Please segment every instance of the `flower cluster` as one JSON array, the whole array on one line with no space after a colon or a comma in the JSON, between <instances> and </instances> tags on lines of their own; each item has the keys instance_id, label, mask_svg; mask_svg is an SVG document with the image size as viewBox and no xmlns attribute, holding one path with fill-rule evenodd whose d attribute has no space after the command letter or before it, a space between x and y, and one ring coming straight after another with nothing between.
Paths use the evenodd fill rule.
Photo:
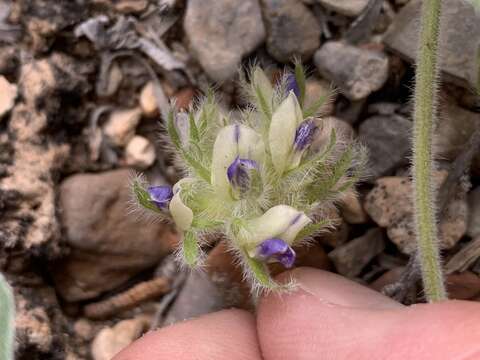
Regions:
<instances>
[{"instance_id":1,"label":"flower cluster","mask_svg":"<svg viewBox=\"0 0 480 360\"><path fill-rule=\"evenodd\" d=\"M188 114L171 111L165 125L176 159L185 176L173 186L147 186L138 179L133 182L133 189L137 202L145 208L172 220L183 235L182 257L189 266L199 265L202 258L202 246L212 234L218 234L237 254L254 289L273 289L279 286L270 277L267 263L278 262L287 268L294 266L296 256L294 247L310 238L330 224L330 219L325 215L335 199L355 182L359 174L359 163L362 153L356 146L342 140L331 121L319 118L320 111L327 98L315 99L307 103L305 93L305 73L299 64L293 73L288 73L274 86L262 70L256 66L249 74L250 82L243 80L242 84L252 106L241 111L238 117L222 112L211 93Z\"/></svg>"}]
</instances>

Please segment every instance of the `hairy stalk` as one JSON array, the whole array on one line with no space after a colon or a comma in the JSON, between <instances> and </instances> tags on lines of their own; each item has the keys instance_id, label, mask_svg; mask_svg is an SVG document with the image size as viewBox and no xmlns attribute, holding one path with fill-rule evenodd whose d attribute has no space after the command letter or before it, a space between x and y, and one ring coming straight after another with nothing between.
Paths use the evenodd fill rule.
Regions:
<instances>
[{"instance_id":1,"label":"hairy stalk","mask_svg":"<svg viewBox=\"0 0 480 360\"><path fill-rule=\"evenodd\" d=\"M418 252L426 298L430 302L440 301L447 298L443 277L437 237L437 227L434 204L434 191L432 183L433 157L432 145L433 129L436 112L437 98L438 49L441 6L441 0L424 0L422 7L420 38L420 44L417 62L415 90L414 124L413 165L416 233L418 245Z\"/></svg>"}]
</instances>

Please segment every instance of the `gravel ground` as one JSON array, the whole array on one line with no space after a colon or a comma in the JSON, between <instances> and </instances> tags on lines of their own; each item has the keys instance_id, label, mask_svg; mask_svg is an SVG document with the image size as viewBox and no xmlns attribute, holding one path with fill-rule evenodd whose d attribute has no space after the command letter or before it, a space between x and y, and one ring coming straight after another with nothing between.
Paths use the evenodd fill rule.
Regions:
<instances>
[{"instance_id":1,"label":"gravel ground","mask_svg":"<svg viewBox=\"0 0 480 360\"><path fill-rule=\"evenodd\" d=\"M254 308L247 287L222 242L212 246L202 273L190 273L178 267L171 255L179 240L174 228L129 214L129 181L132 171L142 172L155 184L175 183L178 175L159 138L162 114L166 111L169 99L176 99L179 109L186 109L212 86L219 92L223 108L234 111L246 105L238 87L239 73L255 61L274 79L292 67L294 57L302 61L310 74L306 90L316 97L331 92L332 101L322 110L335 126L365 144L370 154L367 175L355 192L347 192L331 215L339 220L332 232L318 237L311 249L298 248L297 266L309 266L334 271L380 291L387 285L387 292L404 303L423 302L417 270L408 259L415 254L409 172L412 85L420 0L105 0L0 0L0 268L14 288L17 308L17 359L108 359L148 330L227 307ZM476 54L480 35L480 20L466 1L445 0L441 53L442 64L440 114L436 130L438 169L433 177L438 187L440 234L451 298L480 300L480 148L475 136L480 120L480 100L470 91L477 82ZM273 265L272 272L279 273L284 269Z\"/></svg>"}]
</instances>

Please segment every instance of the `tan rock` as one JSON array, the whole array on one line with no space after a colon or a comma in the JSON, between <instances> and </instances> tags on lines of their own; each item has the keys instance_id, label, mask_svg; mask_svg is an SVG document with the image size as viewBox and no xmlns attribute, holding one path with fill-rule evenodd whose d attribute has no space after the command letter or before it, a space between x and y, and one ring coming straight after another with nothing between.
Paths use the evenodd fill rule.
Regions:
<instances>
[{"instance_id":1,"label":"tan rock","mask_svg":"<svg viewBox=\"0 0 480 360\"><path fill-rule=\"evenodd\" d=\"M474 11L471 1L443 0L442 5L442 19L440 33L439 57L442 61L442 70L448 75L445 79L465 86L470 89L475 88L478 80L478 66L477 61L478 41L480 34L479 14ZM419 0L410 0L396 15L394 20L383 40L390 49L410 61L416 58L418 49L418 41L420 22L420 11L423 1Z\"/></svg>"},{"instance_id":2,"label":"tan rock","mask_svg":"<svg viewBox=\"0 0 480 360\"><path fill-rule=\"evenodd\" d=\"M315 77L310 77L312 78L308 78L305 84L305 108L307 109L320 99L320 98L325 97L326 100L324 104L321 109L322 115L331 115L334 110L334 103L337 95L330 84L326 81Z\"/></svg>"},{"instance_id":3,"label":"tan rock","mask_svg":"<svg viewBox=\"0 0 480 360\"><path fill-rule=\"evenodd\" d=\"M17 94L17 86L8 82L8 81L4 76L0 76L0 119L9 111L13 108Z\"/></svg>"},{"instance_id":4,"label":"tan rock","mask_svg":"<svg viewBox=\"0 0 480 360\"><path fill-rule=\"evenodd\" d=\"M91 353L94 360L110 360L119 352L130 344L135 340L140 337L145 330L149 323L146 317L139 317L133 319L123 320L112 327L107 327L101 330L95 337L92 343Z\"/></svg>"},{"instance_id":5,"label":"tan rock","mask_svg":"<svg viewBox=\"0 0 480 360\"><path fill-rule=\"evenodd\" d=\"M133 109L123 110L118 110L111 113L108 119L103 128L105 134L108 139L113 145L123 147L134 137L136 128L140 121L141 115L141 111L138 107Z\"/></svg>"},{"instance_id":6,"label":"tan rock","mask_svg":"<svg viewBox=\"0 0 480 360\"><path fill-rule=\"evenodd\" d=\"M288 63L295 55L304 59L310 58L320 45L321 29L318 25L318 21L308 7L303 4L302 1L292 0L262 0L263 19L265 23L267 35L266 46L268 53L279 62Z\"/></svg>"},{"instance_id":7,"label":"tan rock","mask_svg":"<svg viewBox=\"0 0 480 360\"><path fill-rule=\"evenodd\" d=\"M396 244L403 253L412 254L416 251L416 244L413 221L413 207L410 195L412 192L411 181L406 177L384 177L377 180L375 186L366 197L364 207L366 211L370 216L379 226L387 228L387 233L392 242ZM445 210L439 225L439 236L441 248L450 249L455 245L466 232L468 209L465 193L460 195L451 200ZM444 172L437 172L434 176L437 185L441 184L448 175Z\"/></svg>"},{"instance_id":8,"label":"tan rock","mask_svg":"<svg viewBox=\"0 0 480 360\"><path fill-rule=\"evenodd\" d=\"M478 300L480 293L480 277L471 271L464 271L466 272L446 275L446 285L448 294L450 299L463 300ZM394 283L398 281L403 273L405 268L403 267L398 267L388 271L372 283L370 287L378 291L380 291L386 286Z\"/></svg>"},{"instance_id":9,"label":"tan rock","mask_svg":"<svg viewBox=\"0 0 480 360\"><path fill-rule=\"evenodd\" d=\"M26 307L27 305L25 300L21 299L18 302L20 306L20 311L16 314L15 324L17 336L23 336L23 333L28 338L28 342L42 352L49 352L52 345L54 333L52 335L51 323L48 315L43 307L37 306L30 309Z\"/></svg>"},{"instance_id":10,"label":"tan rock","mask_svg":"<svg viewBox=\"0 0 480 360\"><path fill-rule=\"evenodd\" d=\"M468 224L467 235L473 238L480 236L480 186L471 191L468 196L469 210L469 219Z\"/></svg>"},{"instance_id":11,"label":"tan rock","mask_svg":"<svg viewBox=\"0 0 480 360\"><path fill-rule=\"evenodd\" d=\"M159 113L159 111L154 91L154 85L152 82L148 82L142 89L140 94L139 103L142 110L143 115L147 117L153 117Z\"/></svg>"},{"instance_id":12,"label":"tan rock","mask_svg":"<svg viewBox=\"0 0 480 360\"><path fill-rule=\"evenodd\" d=\"M341 212L343 217L348 223L353 224L362 224L368 222L368 216L363 208L362 204L359 199L358 195L353 191L347 191L344 195L341 200Z\"/></svg>"},{"instance_id":13,"label":"tan rock","mask_svg":"<svg viewBox=\"0 0 480 360\"><path fill-rule=\"evenodd\" d=\"M119 0L115 5L115 9L119 12L125 14L136 13L140 13L144 11L147 7L149 3L148 0Z\"/></svg>"},{"instance_id":14,"label":"tan rock","mask_svg":"<svg viewBox=\"0 0 480 360\"><path fill-rule=\"evenodd\" d=\"M369 0L317 0L318 4L319 3L327 9L331 10L343 15L353 17L360 15L362 11L364 11L368 4Z\"/></svg>"},{"instance_id":15,"label":"tan rock","mask_svg":"<svg viewBox=\"0 0 480 360\"><path fill-rule=\"evenodd\" d=\"M0 189L12 197L10 203L15 204L14 197L19 201L16 205L3 207L0 221L3 237L2 241L18 251L39 252L47 260L59 255L60 228L56 216L56 197L52 173L57 174L69 154L70 145L52 140L50 136L46 136L46 128L52 125L52 118L58 115L58 110L55 105L59 100L59 94L86 87L76 75L79 69L73 60L63 55L53 54L47 58L28 62L20 67L19 86L21 93L21 101L12 110L8 124L9 144L13 150L7 170L8 176L0 178ZM63 77L55 76L54 73L61 73ZM39 109L38 104L46 104ZM28 219L28 221L19 221L19 219Z\"/></svg>"},{"instance_id":16,"label":"tan rock","mask_svg":"<svg viewBox=\"0 0 480 360\"><path fill-rule=\"evenodd\" d=\"M110 68L107 81L106 88L102 90L100 95L105 96L111 96L115 94L119 88L123 80L123 75L122 71L120 67L117 63L114 63Z\"/></svg>"},{"instance_id":17,"label":"tan rock","mask_svg":"<svg viewBox=\"0 0 480 360\"><path fill-rule=\"evenodd\" d=\"M69 323L61 311L53 287L42 285L42 281L39 277L37 280L33 279L28 279L36 281L34 287L24 287L14 282L14 288L16 307L16 314L15 323L16 331L15 338L16 355L15 359L32 359L39 358L52 359L56 357L64 359L66 354L65 353L72 344L71 339L67 334Z\"/></svg>"},{"instance_id":18,"label":"tan rock","mask_svg":"<svg viewBox=\"0 0 480 360\"><path fill-rule=\"evenodd\" d=\"M466 271L464 272L455 274L451 274L447 276L446 281L447 291L450 299L465 300L470 300L475 298L480 295L480 277L476 274L470 271Z\"/></svg>"},{"instance_id":19,"label":"tan rock","mask_svg":"<svg viewBox=\"0 0 480 360\"><path fill-rule=\"evenodd\" d=\"M194 0L187 2L183 23L186 38L190 48L190 52L194 56L211 79L218 82L223 82L232 78L236 73L242 58L251 52L264 41L266 33L258 0L244 0L240 2L233 0Z\"/></svg>"},{"instance_id":20,"label":"tan rock","mask_svg":"<svg viewBox=\"0 0 480 360\"><path fill-rule=\"evenodd\" d=\"M136 135L131 139L126 147L126 164L139 169L145 169L151 166L155 161L156 157L155 148L153 144L147 139L141 136Z\"/></svg>"},{"instance_id":21,"label":"tan rock","mask_svg":"<svg viewBox=\"0 0 480 360\"><path fill-rule=\"evenodd\" d=\"M374 228L368 231L364 235L354 239L336 248L327 255L333 262L336 268L339 273L348 277L354 277L360 274L363 269L372 259L383 251L385 247L384 235L379 228Z\"/></svg>"},{"instance_id":22,"label":"tan rock","mask_svg":"<svg viewBox=\"0 0 480 360\"><path fill-rule=\"evenodd\" d=\"M472 112L455 105L447 100L442 105L440 110L441 118L436 129L436 147L438 150L438 156L450 160L454 160L461 152L475 130L478 122L478 113ZM480 153L477 152L474 158L472 166L472 171L476 174L480 174Z\"/></svg>"},{"instance_id":23,"label":"tan rock","mask_svg":"<svg viewBox=\"0 0 480 360\"><path fill-rule=\"evenodd\" d=\"M335 83L335 84L345 96L354 101L363 99L367 97L373 92L382 88L388 78L389 62L388 58L384 53L370 50L354 46L338 41L329 41L320 47L316 52L314 56L314 62L321 76Z\"/></svg>"},{"instance_id":24,"label":"tan rock","mask_svg":"<svg viewBox=\"0 0 480 360\"><path fill-rule=\"evenodd\" d=\"M128 204L131 198L129 186L130 170L117 170L98 174L82 174L69 177L60 185L59 205L62 224L65 230L65 240L71 248L69 256L55 263L52 269L52 273L58 293L66 300L71 302L93 298L120 285L136 274L159 263L162 258L172 251L179 239L167 225L139 218L128 211Z\"/></svg>"},{"instance_id":25,"label":"tan rock","mask_svg":"<svg viewBox=\"0 0 480 360\"><path fill-rule=\"evenodd\" d=\"M81 339L85 341L90 341L94 336L95 328L92 323L92 322L84 318L79 318L81 319L76 320L74 324L73 325L73 329L76 335L77 336Z\"/></svg>"},{"instance_id":26,"label":"tan rock","mask_svg":"<svg viewBox=\"0 0 480 360\"><path fill-rule=\"evenodd\" d=\"M405 267L400 266L402 267L397 267L390 270L389 270L382 275L370 284L370 287L375 290L379 292L381 292L384 288L385 286L393 284L397 282L405 271Z\"/></svg>"},{"instance_id":27,"label":"tan rock","mask_svg":"<svg viewBox=\"0 0 480 360\"><path fill-rule=\"evenodd\" d=\"M327 116L321 118L317 123L319 126L319 131L317 131L314 139L311 145L311 150L315 152L323 152L329 146L331 138L332 130L335 130L336 138L336 142L351 142L355 137L355 132L351 125L344 121L336 117L332 116Z\"/></svg>"}]
</instances>

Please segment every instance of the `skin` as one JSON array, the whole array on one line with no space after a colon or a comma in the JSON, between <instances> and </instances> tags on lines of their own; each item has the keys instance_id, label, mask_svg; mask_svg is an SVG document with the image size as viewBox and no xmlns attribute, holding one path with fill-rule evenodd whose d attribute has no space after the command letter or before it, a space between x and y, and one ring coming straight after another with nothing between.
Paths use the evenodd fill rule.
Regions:
<instances>
[{"instance_id":1,"label":"skin","mask_svg":"<svg viewBox=\"0 0 480 360\"><path fill-rule=\"evenodd\" d=\"M114 360L173 359L178 360L283 360L354 359L359 360L394 359L457 360L480 359L480 304L466 301L449 301L433 304L422 304L406 307L374 291L331 273L309 268L299 268L281 275L279 280L284 281L291 277L296 279L299 287L292 293L278 295L270 294L260 300L256 316L242 310L225 310L148 333L117 355Z\"/></svg>"}]
</instances>

